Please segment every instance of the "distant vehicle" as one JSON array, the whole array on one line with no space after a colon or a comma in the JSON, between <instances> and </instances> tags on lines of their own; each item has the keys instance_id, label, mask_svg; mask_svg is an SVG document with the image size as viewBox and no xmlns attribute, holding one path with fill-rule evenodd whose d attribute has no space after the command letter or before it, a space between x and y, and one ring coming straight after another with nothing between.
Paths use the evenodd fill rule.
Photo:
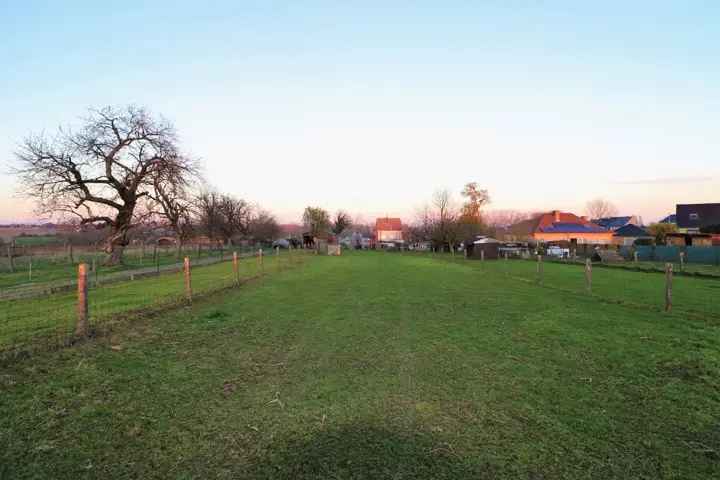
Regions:
<instances>
[{"instance_id":1,"label":"distant vehicle","mask_svg":"<svg viewBox=\"0 0 720 480\"><path fill-rule=\"evenodd\" d=\"M560 258L568 258L570 254L570 250L567 248L563 248L559 246L554 245L548 247L546 251L547 255L550 256Z\"/></svg>"},{"instance_id":2,"label":"distant vehicle","mask_svg":"<svg viewBox=\"0 0 720 480\"><path fill-rule=\"evenodd\" d=\"M277 239L279 240L275 240L272 244L272 248L274 248L278 247L282 249L288 249L290 245L290 241L286 239Z\"/></svg>"},{"instance_id":3,"label":"distant vehicle","mask_svg":"<svg viewBox=\"0 0 720 480\"><path fill-rule=\"evenodd\" d=\"M523 251L527 249L518 243L506 243L501 246L498 249L500 256L505 256L506 254L509 256L521 256Z\"/></svg>"}]
</instances>

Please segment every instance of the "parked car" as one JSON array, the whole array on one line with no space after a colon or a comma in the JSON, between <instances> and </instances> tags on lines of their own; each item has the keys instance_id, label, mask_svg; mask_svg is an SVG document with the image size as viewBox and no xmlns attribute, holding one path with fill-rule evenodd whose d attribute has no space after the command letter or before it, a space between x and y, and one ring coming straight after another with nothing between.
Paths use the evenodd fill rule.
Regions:
<instances>
[{"instance_id":1,"label":"parked car","mask_svg":"<svg viewBox=\"0 0 720 480\"><path fill-rule=\"evenodd\" d=\"M511 257L518 257L522 256L523 251L527 248L518 243L505 243L498 248L499 255L502 257L508 256Z\"/></svg>"},{"instance_id":2,"label":"parked car","mask_svg":"<svg viewBox=\"0 0 720 480\"><path fill-rule=\"evenodd\" d=\"M546 252L548 256L560 258L569 258L570 254L569 248L563 248L556 245L552 245L547 248Z\"/></svg>"}]
</instances>

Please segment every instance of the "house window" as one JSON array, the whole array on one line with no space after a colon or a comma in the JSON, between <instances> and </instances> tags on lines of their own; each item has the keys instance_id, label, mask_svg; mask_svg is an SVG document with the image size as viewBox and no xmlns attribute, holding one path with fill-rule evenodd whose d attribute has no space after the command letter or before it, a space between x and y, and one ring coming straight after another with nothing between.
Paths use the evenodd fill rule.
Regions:
<instances>
[{"instance_id":1,"label":"house window","mask_svg":"<svg viewBox=\"0 0 720 480\"><path fill-rule=\"evenodd\" d=\"M691 220L695 220L695 221L699 220L699 214L697 213L690 213L689 215L689 219Z\"/></svg>"}]
</instances>

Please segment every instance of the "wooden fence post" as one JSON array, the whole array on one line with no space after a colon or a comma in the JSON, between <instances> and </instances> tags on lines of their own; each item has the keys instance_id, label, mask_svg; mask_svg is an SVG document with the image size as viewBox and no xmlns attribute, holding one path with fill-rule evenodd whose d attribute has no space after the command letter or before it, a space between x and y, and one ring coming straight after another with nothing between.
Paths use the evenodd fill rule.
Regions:
<instances>
[{"instance_id":1,"label":"wooden fence post","mask_svg":"<svg viewBox=\"0 0 720 480\"><path fill-rule=\"evenodd\" d=\"M32 258L30 255L29 259L28 272L28 277L29 281L32 281Z\"/></svg>"},{"instance_id":2,"label":"wooden fence post","mask_svg":"<svg viewBox=\"0 0 720 480\"><path fill-rule=\"evenodd\" d=\"M672 294L673 272L673 267L672 263L666 263L665 274L666 281L665 292L665 311L669 313L672 309Z\"/></svg>"},{"instance_id":3,"label":"wooden fence post","mask_svg":"<svg viewBox=\"0 0 720 480\"><path fill-rule=\"evenodd\" d=\"M235 277L235 285L240 285L240 268L237 262L237 252L233 250L233 274Z\"/></svg>"},{"instance_id":4,"label":"wooden fence post","mask_svg":"<svg viewBox=\"0 0 720 480\"><path fill-rule=\"evenodd\" d=\"M74 264L74 256L73 245L71 242L69 245L69 255L70 263L73 264Z\"/></svg>"},{"instance_id":5,"label":"wooden fence post","mask_svg":"<svg viewBox=\"0 0 720 480\"><path fill-rule=\"evenodd\" d=\"M680 252L680 271L682 272L684 271L685 257L685 252Z\"/></svg>"},{"instance_id":6,"label":"wooden fence post","mask_svg":"<svg viewBox=\"0 0 720 480\"><path fill-rule=\"evenodd\" d=\"M537 277L538 283L542 285L543 281L543 270L542 255L537 255Z\"/></svg>"},{"instance_id":7,"label":"wooden fence post","mask_svg":"<svg viewBox=\"0 0 720 480\"><path fill-rule=\"evenodd\" d=\"M481 263L484 262L485 258L485 256L484 249L481 249L480 252L481 259L480 257Z\"/></svg>"},{"instance_id":8,"label":"wooden fence post","mask_svg":"<svg viewBox=\"0 0 720 480\"><path fill-rule=\"evenodd\" d=\"M77 291L77 314L75 330L75 335L79 337L85 336L87 334L88 326L88 320L87 273L86 264L80 263L78 266Z\"/></svg>"},{"instance_id":9,"label":"wooden fence post","mask_svg":"<svg viewBox=\"0 0 720 480\"><path fill-rule=\"evenodd\" d=\"M192 297L191 274L191 268L190 261L189 257L184 257L184 269L185 291L186 299L190 302L192 301Z\"/></svg>"},{"instance_id":10,"label":"wooden fence post","mask_svg":"<svg viewBox=\"0 0 720 480\"><path fill-rule=\"evenodd\" d=\"M10 273L14 273L14 267L13 250L12 246L9 245L7 248L7 254L9 266Z\"/></svg>"},{"instance_id":11,"label":"wooden fence post","mask_svg":"<svg viewBox=\"0 0 720 480\"><path fill-rule=\"evenodd\" d=\"M586 289L589 294L593 293L592 292L592 267L591 260L590 258L586 258L585 269L586 285Z\"/></svg>"}]
</instances>

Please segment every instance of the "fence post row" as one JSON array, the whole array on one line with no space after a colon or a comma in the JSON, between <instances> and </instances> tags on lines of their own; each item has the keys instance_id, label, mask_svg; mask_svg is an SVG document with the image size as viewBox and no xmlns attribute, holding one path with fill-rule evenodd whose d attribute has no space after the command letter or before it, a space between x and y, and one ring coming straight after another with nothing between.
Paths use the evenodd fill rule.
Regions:
<instances>
[{"instance_id":1,"label":"fence post row","mask_svg":"<svg viewBox=\"0 0 720 480\"><path fill-rule=\"evenodd\" d=\"M666 263L665 274L666 281L665 296L665 311L670 312L672 308L672 294L673 272L673 267L672 263Z\"/></svg>"},{"instance_id":2,"label":"fence post row","mask_svg":"<svg viewBox=\"0 0 720 480\"><path fill-rule=\"evenodd\" d=\"M586 285L586 289L589 294L593 293L592 292L592 267L591 260L590 258L586 258L585 269Z\"/></svg>"},{"instance_id":3,"label":"fence post row","mask_svg":"<svg viewBox=\"0 0 720 480\"><path fill-rule=\"evenodd\" d=\"M80 263L78 266L77 291L77 314L75 330L75 335L79 337L85 336L87 333L88 321L87 274L86 264Z\"/></svg>"},{"instance_id":4,"label":"fence post row","mask_svg":"<svg viewBox=\"0 0 720 480\"><path fill-rule=\"evenodd\" d=\"M189 257L184 257L184 270L185 292L186 298L190 303L192 300L191 272L190 260Z\"/></svg>"}]
</instances>

